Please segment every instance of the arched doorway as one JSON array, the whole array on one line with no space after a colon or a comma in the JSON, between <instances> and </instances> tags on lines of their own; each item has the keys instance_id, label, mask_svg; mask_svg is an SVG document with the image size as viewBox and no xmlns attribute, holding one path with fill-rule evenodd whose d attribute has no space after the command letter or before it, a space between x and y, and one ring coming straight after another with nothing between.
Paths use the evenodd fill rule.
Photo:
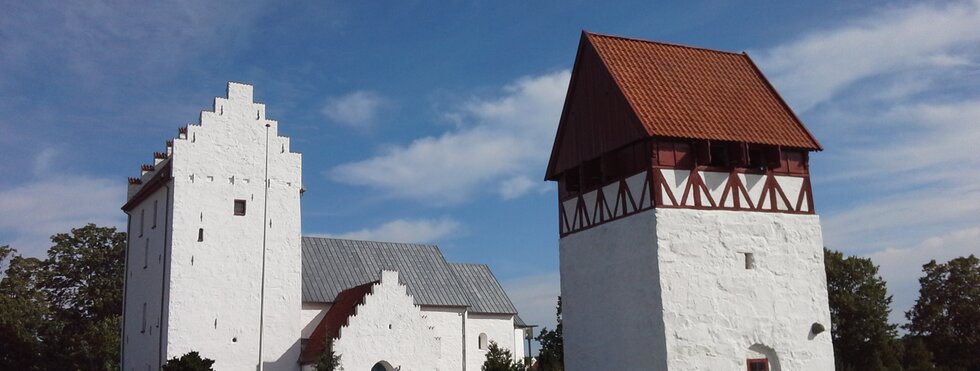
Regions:
<instances>
[{"instance_id":1,"label":"arched doorway","mask_svg":"<svg viewBox=\"0 0 980 371\"><path fill-rule=\"evenodd\" d=\"M396 370L387 362L385 361L380 361L374 365L371 369L371 371L392 371Z\"/></svg>"}]
</instances>

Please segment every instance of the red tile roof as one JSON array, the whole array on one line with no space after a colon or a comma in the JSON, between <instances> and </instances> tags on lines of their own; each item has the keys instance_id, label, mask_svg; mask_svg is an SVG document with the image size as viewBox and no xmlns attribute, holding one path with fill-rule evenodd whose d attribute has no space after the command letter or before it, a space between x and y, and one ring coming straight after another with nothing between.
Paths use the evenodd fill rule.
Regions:
<instances>
[{"instance_id":1,"label":"red tile roof","mask_svg":"<svg viewBox=\"0 0 980 371\"><path fill-rule=\"evenodd\" d=\"M584 32L584 36L593 46L650 136L657 136L743 142L786 146L820 151L820 145L782 99L746 54L734 53Z\"/></svg>"},{"instance_id":2,"label":"red tile roof","mask_svg":"<svg viewBox=\"0 0 980 371\"><path fill-rule=\"evenodd\" d=\"M300 356L300 363L303 364L314 362L324 350L325 339L332 340L338 338L340 334L340 329L348 324L349 318L355 315L355 311L357 306L363 303L365 295L371 292L371 287L379 281L375 281L360 285L343 291L339 293L328 311L314 330L309 339Z\"/></svg>"}]
</instances>

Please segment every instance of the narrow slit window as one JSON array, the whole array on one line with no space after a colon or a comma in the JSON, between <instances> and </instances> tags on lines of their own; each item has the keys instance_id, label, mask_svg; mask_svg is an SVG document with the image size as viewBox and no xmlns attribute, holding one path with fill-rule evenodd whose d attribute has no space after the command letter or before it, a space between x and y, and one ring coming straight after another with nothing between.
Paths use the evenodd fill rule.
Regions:
<instances>
[{"instance_id":1,"label":"narrow slit window","mask_svg":"<svg viewBox=\"0 0 980 371\"><path fill-rule=\"evenodd\" d=\"M204 230L203 228L199 228L198 232L197 241L199 242L203 242L204 240Z\"/></svg>"},{"instance_id":2,"label":"narrow slit window","mask_svg":"<svg viewBox=\"0 0 980 371\"><path fill-rule=\"evenodd\" d=\"M145 212L145 209L141 209L140 224L140 226L139 231L140 229L139 237L142 237L144 233Z\"/></svg>"},{"instance_id":3,"label":"narrow slit window","mask_svg":"<svg viewBox=\"0 0 980 371\"><path fill-rule=\"evenodd\" d=\"M486 334L487 333L481 333L478 338L478 348L481 350L487 350L488 346L488 338Z\"/></svg>"},{"instance_id":4,"label":"narrow slit window","mask_svg":"<svg viewBox=\"0 0 980 371\"><path fill-rule=\"evenodd\" d=\"M145 240L144 253L144 264L143 269L146 269L148 266L149 245L150 241L151 240L147 239Z\"/></svg>"},{"instance_id":5,"label":"narrow slit window","mask_svg":"<svg viewBox=\"0 0 980 371\"><path fill-rule=\"evenodd\" d=\"M141 333L145 333L146 331L146 314L147 304L148 303L144 302L142 308L142 316Z\"/></svg>"},{"instance_id":6,"label":"narrow slit window","mask_svg":"<svg viewBox=\"0 0 980 371\"><path fill-rule=\"evenodd\" d=\"M238 216L242 216L246 215L246 201L244 200L235 200L234 203L234 215Z\"/></svg>"},{"instance_id":7,"label":"narrow slit window","mask_svg":"<svg viewBox=\"0 0 980 371\"><path fill-rule=\"evenodd\" d=\"M744 265L745 269L754 269L755 267L755 258L753 253L744 253Z\"/></svg>"},{"instance_id":8,"label":"narrow slit window","mask_svg":"<svg viewBox=\"0 0 980 371\"><path fill-rule=\"evenodd\" d=\"M154 200L153 208L152 223L151 229L155 229L157 225L158 202L158 200Z\"/></svg>"}]
</instances>

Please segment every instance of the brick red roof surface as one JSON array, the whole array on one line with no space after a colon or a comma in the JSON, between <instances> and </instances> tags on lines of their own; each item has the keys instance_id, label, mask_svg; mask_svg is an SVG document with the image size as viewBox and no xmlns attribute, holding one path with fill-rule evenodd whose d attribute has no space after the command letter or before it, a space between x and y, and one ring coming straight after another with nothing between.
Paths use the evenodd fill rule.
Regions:
<instances>
[{"instance_id":1,"label":"brick red roof surface","mask_svg":"<svg viewBox=\"0 0 980 371\"><path fill-rule=\"evenodd\" d=\"M377 281L360 285L343 291L338 294L332 305L312 333L305 347L301 350L300 361L303 364L314 362L324 350L324 342L327 338L332 340L338 338L342 327L347 325L350 317L354 315L357 306L363 303L364 296L370 292L372 287Z\"/></svg>"},{"instance_id":2,"label":"brick red roof surface","mask_svg":"<svg viewBox=\"0 0 980 371\"><path fill-rule=\"evenodd\" d=\"M777 145L820 151L819 144L780 97L746 54L726 52L584 32L584 36L593 46L650 136L656 136L731 141Z\"/></svg>"}]
</instances>

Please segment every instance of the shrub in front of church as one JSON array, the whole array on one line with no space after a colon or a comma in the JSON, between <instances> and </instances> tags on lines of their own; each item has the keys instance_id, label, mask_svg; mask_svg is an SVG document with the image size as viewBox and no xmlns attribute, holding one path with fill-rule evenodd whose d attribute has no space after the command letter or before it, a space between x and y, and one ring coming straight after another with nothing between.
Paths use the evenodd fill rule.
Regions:
<instances>
[{"instance_id":1,"label":"shrub in front of church","mask_svg":"<svg viewBox=\"0 0 980 371\"><path fill-rule=\"evenodd\" d=\"M318 371L343 371L343 367L340 364L341 356L333 351L333 342L330 340L324 340L324 350L317 359L315 370Z\"/></svg>"},{"instance_id":2,"label":"shrub in front of church","mask_svg":"<svg viewBox=\"0 0 980 371\"><path fill-rule=\"evenodd\" d=\"M495 342L491 341L489 344L486 359L481 369L483 371L526 371L527 367L521 362L514 362L513 357L510 351L499 347Z\"/></svg>"},{"instance_id":3,"label":"shrub in front of church","mask_svg":"<svg viewBox=\"0 0 980 371\"><path fill-rule=\"evenodd\" d=\"M202 358L197 351L192 351L185 354L179 358L175 357L171 359L160 368L164 371L211 371L213 370L212 366L215 361L206 358Z\"/></svg>"}]
</instances>

